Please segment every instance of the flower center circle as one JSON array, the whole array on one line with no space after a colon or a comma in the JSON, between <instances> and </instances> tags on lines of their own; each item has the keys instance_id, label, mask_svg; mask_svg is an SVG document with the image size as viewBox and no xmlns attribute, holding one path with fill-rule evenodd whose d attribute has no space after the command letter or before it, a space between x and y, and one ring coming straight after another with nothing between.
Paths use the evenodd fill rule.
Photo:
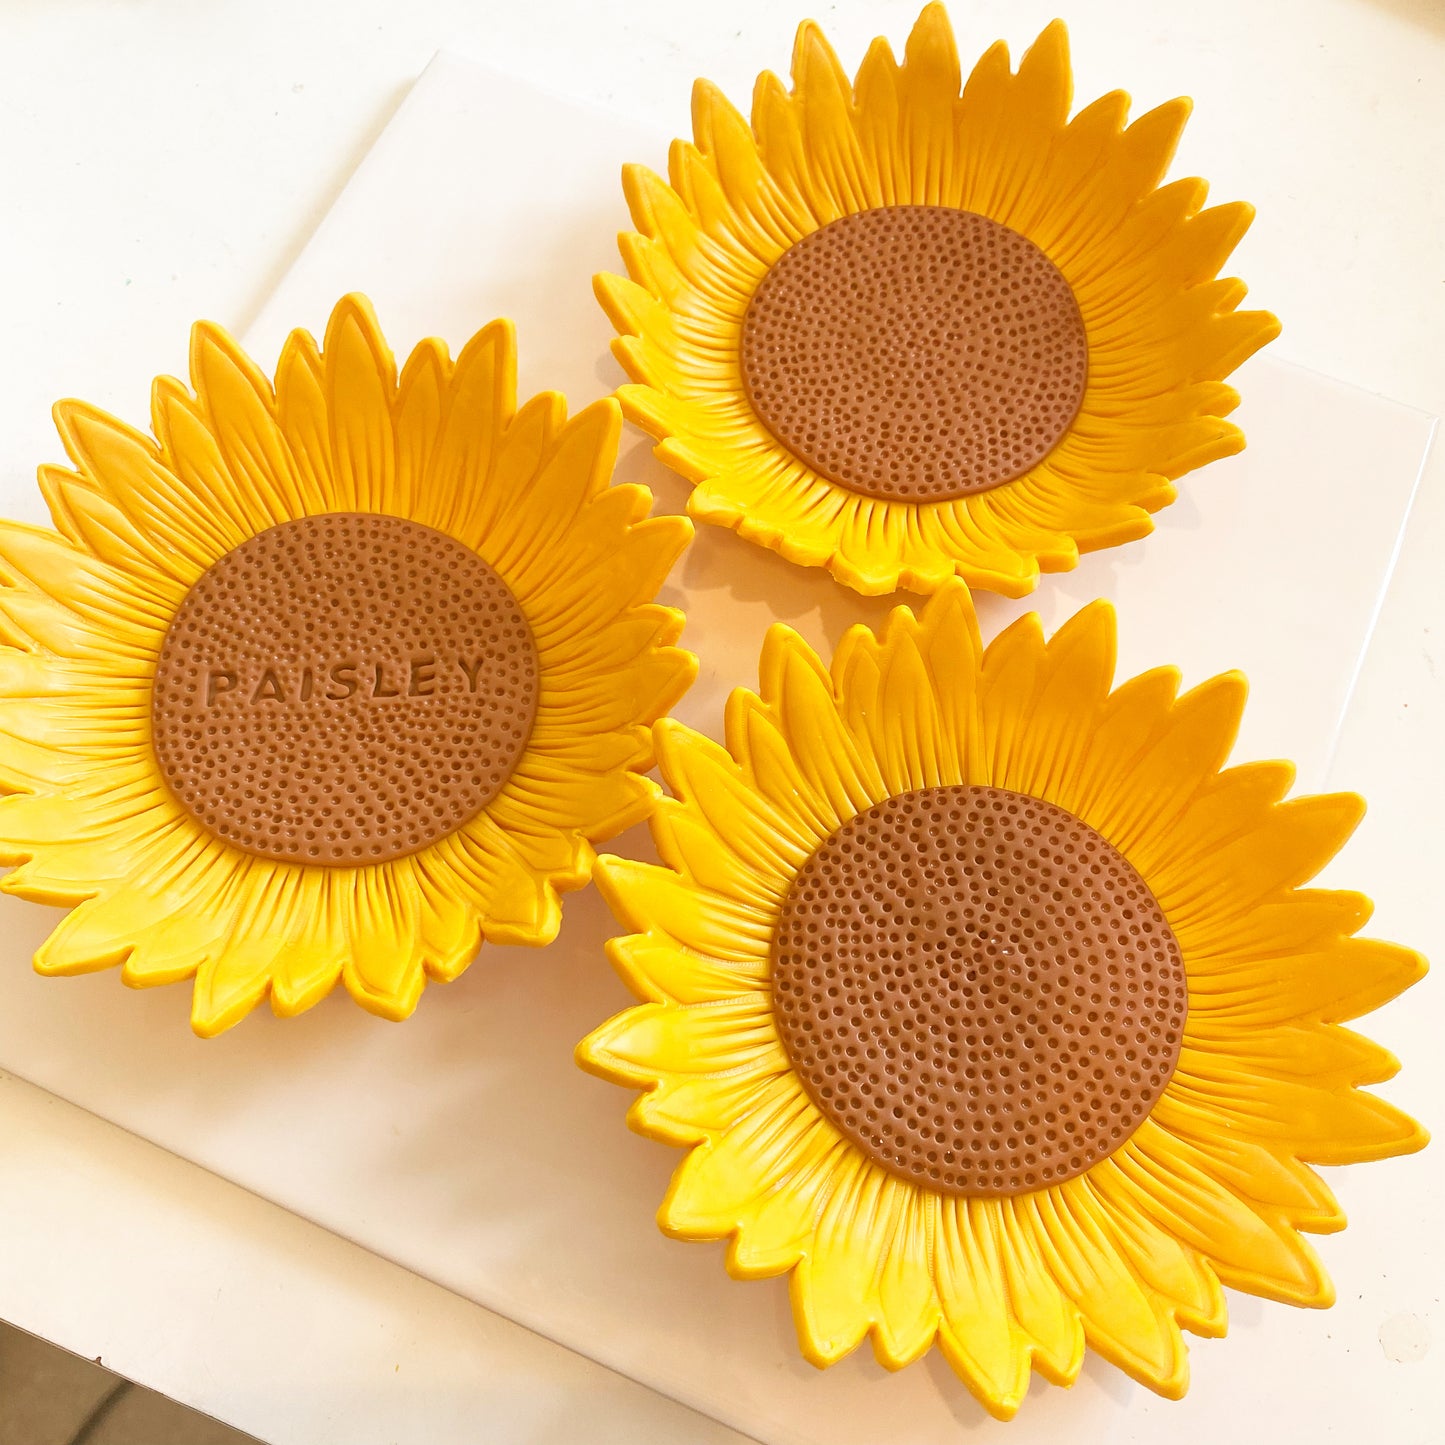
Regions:
<instances>
[{"instance_id":1,"label":"flower center circle","mask_svg":"<svg viewBox=\"0 0 1445 1445\"><path fill-rule=\"evenodd\" d=\"M1022 235L982 215L945 206L889 206L847 215L812 232L786 251L765 275L749 303L742 326L740 365L744 390L759 420L786 448L836 484L871 498L937 503L984 492L1025 474L1053 450L1078 414L1087 378L1088 348L1078 305L1066 280L1041 249Z\"/></svg>"},{"instance_id":2,"label":"flower center circle","mask_svg":"<svg viewBox=\"0 0 1445 1445\"><path fill-rule=\"evenodd\" d=\"M1043 800L995 787L934 787L895 796L847 821L801 867L783 908L774 941L773 1005L782 1042L806 1091L825 1116L879 1166L928 1188L952 1194L1010 1195L1043 1188L1080 1174L1119 1147L1147 1116L1174 1073L1187 1010L1187 983L1179 946L1153 895L1132 865L1086 822Z\"/></svg>"},{"instance_id":3,"label":"flower center circle","mask_svg":"<svg viewBox=\"0 0 1445 1445\"><path fill-rule=\"evenodd\" d=\"M377 514L331 513L277 525L247 540L213 564L183 598L160 649L152 691L152 737L161 772L174 797L208 831L238 848L273 860L345 866L385 862L425 848L469 821L500 791L528 743L538 700L538 664L532 635L515 597L488 564L455 538L410 520Z\"/></svg>"}]
</instances>

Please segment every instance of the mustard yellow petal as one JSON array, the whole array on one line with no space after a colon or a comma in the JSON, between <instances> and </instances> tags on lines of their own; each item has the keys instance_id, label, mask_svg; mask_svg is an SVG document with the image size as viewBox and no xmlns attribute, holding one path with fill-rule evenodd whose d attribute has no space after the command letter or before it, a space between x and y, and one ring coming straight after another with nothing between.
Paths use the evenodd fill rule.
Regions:
<instances>
[{"instance_id":1,"label":"mustard yellow petal","mask_svg":"<svg viewBox=\"0 0 1445 1445\"><path fill-rule=\"evenodd\" d=\"M188 588L188 582L204 568L201 561L188 562L184 555L167 547L164 541L144 533L124 510L87 486L74 474L56 467L42 467L39 472L40 487L58 532L125 579L126 597L136 610L154 615L158 626L171 615Z\"/></svg>"},{"instance_id":2,"label":"mustard yellow petal","mask_svg":"<svg viewBox=\"0 0 1445 1445\"><path fill-rule=\"evenodd\" d=\"M717 216L715 224L728 225L742 239L751 239L758 258L771 260L811 228L812 219L797 195L780 186L763 164L750 124L716 87L705 81L698 81L693 89L692 112L694 134L699 152L709 163L739 225L730 225L729 216Z\"/></svg>"},{"instance_id":3,"label":"mustard yellow petal","mask_svg":"<svg viewBox=\"0 0 1445 1445\"><path fill-rule=\"evenodd\" d=\"M1044 798L1080 814L1078 799L1085 786L1094 721L1102 713L1112 680L1115 657L1114 610L1101 601L1077 613L1045 645L1035 623L1016 623L991 646L983 661L982 721L988 741L989 777L994 785Z\"/></svg>"},{"instance_id":4,"label":"mustard yellow petal","mask_svg":"<svg viewBox=\"0 0 1445 1445\"><path fill-rule=\"evenodd\" d=\"M877 760L859 746L839 715L837 697L828 670L797 634L779 624L767 633L760 664L760 697L777 718L779 728L805 778L830 815L841 822L888 796L890 790L880 772Z\"/></svg>"},{"instance_id":5,"label":"mustard yellow petal","mask_svg":"<svg viewBox=\"0 0 1445 1445\"><path fill-rule=\"evenodd\" d=\"M225 331L204 322L194 327L191 344L191 378L196 397L193 407L178 387L164 392L177 401L169 416L193 416L196 425L182 434L158 430L167 459L185 474L207 475L214 496L224 494L237 521L245 526L244 538L295 515L286 500L297 496L301 488L292 451L276 417L274 392L262 373Z\"/></svg>"},{"instance_id":6,"label":"mustard yellow petal","mask_svg":"<svg viewBox=\"0 0 1445 1445\"><path fill-rule=\"evenodd\" d=\"M729 696L725 716L728 747L740 764L748 781L773 808L783 813L804 836L814 840L809 852L834 832L842 820L804 772L799 762L793 755L772 710L755 695L740 689Z\"/></svg>"},{"instance_id":7,"label":"mustard yellow petal","mask_svg":"<svg viewBox=\"0 0 1445 1445\"><path fill-rule=\"evenodd\" d=\"M487 942L536 946L554 939L561 925L558 881L530 866L515 841L485 812L426 852L427 866L456 880L475 900L481 914L483 934ZM575 852L569 843L566 855L570 866Z\"/></svg>"},{"instance_id":8,"label":"mustard yellow petal","mask_svg":"<svg viewBox=\"0 0 1445 1445\"><path fill-rule=\"evenodd\" d=\"M1379 940L1337 936L1312 947L1308 938L1282 954L1244 944L1220 956L1191 958L1190 1001L1191 1017L1200 1028L1248 1029L1293 1021L1346 1022L1379 1007L1425 975L1425 960L1413 950ZM1291 912L1297 893L1281 908Z\"/></svg>"},{"instance_id":9,"label":"mustard yellow petal","mask_svg":"<svg viewBox=\"0 0 1445 1445\"><path fill-rule=\"evenodd\" d=\"M1093 740L1091 754L1075 798L1075 809L1143 872L1157 894L1168 886L1167 858L1180 855L1180 830L1191 817L1206 787L1212 787L1233 746L1248 689L1241 674L1231 673L1212 678L1174 701L1172 694L1177 677L1156 673L1147 687L1152 696L1136 695L1128 708L1120 707ZM1261 784L1274 785L1274 775L1260 775Z\"/></svg>"},{"instance_id":10,"label":"mustard yellow petal","mask_svg":"<svg viewBox=\"0 0 1445 1445\"><path fill-rule=\"evenodd\" d=\"M217 509L207 505L211 498L194 496L190 478L167 465L157 444L108 415L81 402L61 402L55 408L56 423L76 472L46 466L39 476L58 530L146 586L157 574L184 588L218 557L249 535L246 520L236 514L229 487L221 486L224 502ZM157 386L155 402L158 424L168 418L167 402L172 393ZM195 428L210 442L202 424L195 421Z\"/></svg>"},{"instance_id":11,"label":"mustard yellow petal","mask_svg":"<svg viewBox=\"0 0 1445 1445\"><path fill-rule=\"evenodd\" d=\"M1391 1104L1356 1085L1388 1080L1399 1068L1390 1053L1342 1029L1317 1027L1301 1032L1308 1042L1294 1045L1296 1057L1279 1056L1279 1031L1274 1031L1275 1057L1264 1063L1252 1057L1243 1039L1222 1068L1190 1048L1158 1109L1165 1110L1160 1119L1171 1118L1167 1105L1191 1105L1212 1117L1216 1127L1291 1153L1304 1163L1339 1164L1380 1159L1420 1149L1429 1138L1422 1127Z\"/></svg>"},{"instance_id":12,"label":"mustard yellow petal","mask_svg":"<svg viewBox=\"0 0 1445 1445\"><path fill-rule=\"evenodd\" d=\"M1220 1132L1217 1113L1209 1108L1166 1096L1152 1118L1191 1154L1194 1165L1242 1200L1250 1201L1264 1216L1312 1233L1333 1233L1345 1227L1345 1215L1330 1189L1315 1171L1286 1152L1246 1137L1242 1132Z\"/></svg>"},{"instance_id":13,"label":"mustard yellow petal","mask_svg":"<svg viewBox=\"0 0 1445 1445\"><path fill-rule=\"evenodd\" d=\"M10 647L47 653L77 661L130 665L143 658L148 666L170 619L165 605L169 588L133 589L121 573L61 536L19 523L0 522L0 640Z\"/></svg>"},{"instance_id":14,"label":"mustard yellow petal","mask_svg":"<svg viewBox=\"0 0 1445 1445\"><path fill-rule=\"evenodd\" d=\"M804 171L816 216L848 214L878 205L881 201L876 176L861 147L854 129L852 84L817 24L806 22L799 28L793 52L794 108L809 163Z\"/></svg>"},{"instance_id":15,"label":"mustard yellow petal","mask_svg":"<svg viewBox=\"0 0 1445 1445\"><path fill-rule=\"evenodd\" d=\"M730 1077L668 1075L662 1078L637 1097L628 1112L628 1126L652 1139L679 1146L688 1146L712 1139L761 1108L762 1093L779 1083L789 1083L796 1095L796 1084L785 1075L767 1076L746 1073ZM675 1214L665 1205L661 1226L679 1237L717 1238L719 1234L690 1232L706 1228L680 1206ZM583 1042L576 1056L581 1067L615 1082L621 1082L617 1072L602 1062L593 1062Z\"/></svg>"},{"instance_id":16,"label":"mustard yellow petal","mask_svg":"<svg viewBox=\"0 0 1445 1445\"><path fill-rule=\"evenodd\" d=\"M1189 1243L1190 1231L1181 1234L1172 1228L1168 1204L1158 1210L1148 1190L1136 1188L1127 1175L1113 1167L1119 1155L1092 1170L1081 1187L1094 1196L1109 1223L1111 1236L1121 1258L1145 1287L1166 1304L1181 1327L1208 1337L1221 1337L1227 1330L1227 1312L1218 1274L1206 1255Z\"/></svg>"},{"instance_id":17,"label":"mustard yellow petal","mask_svg":"<svg viewBox=\"0 0 1445 1445\"><path fill-rule=\"evenodd\" d=\"M614 913L625 927L638 931L657 930L704 955L728 962L742 962L767 955L771 939L771 913L719 894L696 891L671 870L603 854L597 861L596 882Z\"/></svg>"},{"instance_id":18,"label":"mustard yellow petal","mask_svg":"<svg viewBox=\"0 0 1445 1445\"><path fill-rule=\"evenodd\" d=\"M332 881L323 870L297 870L288 878L290 919L287 940L272 962L270 1004L275 1015L284 1018L295 1017L319 1003L342 979L347 948L345 942L324 926L333 906L326 896Z\"/></svg>"},{"instance_id":19,"label":"mustard yellow petal","mask_svg":"<svg viewBox=\"0 0 1445 1445\"><path fill-rule=\"evenodd\" d=\"M426 452L426 469L418 482L423 519L478 549L497 515L541 464L543 450L562 418L560 398L546 392L518 410L515 383L515 336L510 322L497 321L480 330L464 347L452 369L448 391L440 406L442 421Z\"/></svg>"},{"instance_id":20,"label":"mustard yellow petal","mask_svg":"<svg viewBox=\"0 0 1445 1445\"><path fill-rule=\"evenodd\" d=\"M798 826L796 818L777 808L756 789L726 749L670 719L664 719L653 727L659 766L672 792L710 833L737 858L739 865L764 878L785 885L816 847L816 839ZM655 829L663 856L678 867L664 843L668 814L658 812Z\"/></svg>"},{"instance_id":21,"label":"mustard yellow petal","mask_svg":"<svg viewBox=\"0 0 1445 1445\"><path fill-rule=\"evenodd\" d=\"M279 358L275 380L276 416L291 449L294 516L308 516L331 510L334 505L351 500L343 497L332 473L332 455L324 363L313 335L299 328L287 336Z\"/></svg>"},{"instance_id":22,"label":"mustard yellow petal","mask_svg":"<svg viewBox=\"0 0 1445 1445\"><path fill-rule=\"evenodd\" d=\"M1140 866L1187 956L1227 947L1237 920L1247 919L1256 906L1286 897L1289 891L1310 880L1346 841L1363 815L1363 801L1355 794L1323 795L1278 801L1293 774L1291 769L1255 764L1229 770L1205 788L1179 820L1166 857Z\"/></svg>"},{"instance_id":23,"label":"mustard yellow petal","mask_svg":"<svg viewBox=\"0 0 1445 1445\"><path fill-rule=\"evenodd\" d=\"M970 648L976 666L976 636L970 635L959 607L967 611L966 593L962 588L940 595L919 621L904 607L891 612L878 639L862 625L849 630L840 643L831 669L845 722L863 755L874 757L886 796L917 788L971 782L976 771L978 723L970 708L974 688L968 664Z\"/></svg>"},{"instance_id":24,"label":"mustard yellow petal","mask_svg":"<svg viewBox=\"0 0 1445 1445\"><path fill-rule=\"evenodd\" d=\"M766 981L768 969L765 957L746 964L705 958L656 933L627 935L609 941L608 957L623 980L639 998L660 1002L670 1001L682 1004L714 1002L756 993Z\"/></svg>"},{"instance_id":25,"label":"mustard yellow petal","mask_svg":"<svg viewBox=\"0 0 1445 1445\"><path fill-rule=\"evenodd\" d=\"M813 1129L803 1136L793 1154L787 1184L753 1201L747 1223L728 1244L727 1267L735 1279L769 1278L794 1268L809 1247L814 1227L848 1157L848 1148L825 1121L818 1120Z\"/></svg>"},{"instance_id":26,"label":"mustard yellow petal","mask_svg":"<svg viewBox=\"0 0 1445 1445\"><path fill-rule=\"evenodd\" d=\"M346 498L349 510L416 516L412 498L400 489L391 406L396 384L395 363L370 306L363 298L351 296L340 302L329 317L323 348L325 404L330 421L331 473L337 496Z\"/></svg>"},{"instance_id":27,"label":"mustard yellow petal","mask_svg":"<svg viewBox=\"0 0 1445 1445\"><path fill-rule=\"evenodd\" d=\"M132 950L134 937L156 917L157 897L138 888L115 887L124 880L100 878L97 883L112 885L70 911L35 954L35 971L50 976L73 976L123 964ZM177 963L176 948L193 943L210 941L215 935L211 927L203 925L171 929L159 945L159 956L170 961L159 965L160 972L189 976L197 966L196 955Z\"/></svg>"}]
</instances>

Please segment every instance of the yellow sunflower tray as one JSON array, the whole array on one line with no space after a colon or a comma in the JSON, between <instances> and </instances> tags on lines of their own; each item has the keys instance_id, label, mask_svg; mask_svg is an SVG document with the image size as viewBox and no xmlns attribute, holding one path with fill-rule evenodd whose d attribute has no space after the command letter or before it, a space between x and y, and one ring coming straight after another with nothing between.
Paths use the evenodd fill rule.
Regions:
<instances>
[{"instance_id":1,"label":"yellow sunflower tray","mask_svg":"<svg viewBox=\"0 0 1445 1445\"><path fill-rule=\"evenodd\" d=\"M543 945L559 930L561 893L589 881L596 843L646 816L655 797L649 724L669 710L695 676L695 659L675 646L683 617L652 599L692 532L685 518L650 518L647 488L610 485L622 415L607 399L570 418L555 392L516 402L514 333L505 320L486 326L453 361L440 341L422 342L398 371L366 300L352 295L335 307L320 349L305 331L290 335L272 384L221 329L202 323L191 338L191 386L163 377L153 387L153 439L79 401L55 409L72 468L42 467L41 484L57 530L0 523L0 862L17 865L0 888L36 902L73 908L34 957L40 973L71 974L115 967L132 987L194 980L192 1026L203 1036L226 1030L266 997L282 1016L308 1009L340 982L365 1009L395 1020L413 1012L426 982L456 979L484 941Z\"/></svg>"},{"instance_id":2,"label":"yellow sunflower tray","mask_svg":"<svg viewBox=\"0 0 1445 1445\"><path fill-rule=\"evenodd\" d=\"M878 631L854 626L827 667L791 629L775 626L763 645L759 693L737 690L726 705L726 747L669 720L655 726L661 771L673 794L651 817L661 866L604 856L596 878L627 934L610 942L610 958L639 1003L596 1029L577 1049L582 1067L640 1092L628 1120L643 1135L686 1149L658 1214L663 1231L681 1240L724 1241L726 1269L740 1280L788 1275L798 1339L808 1360L827 1367L869 1339L881 1364L897 1370L937 1347L968 1388L999 1419L1017 1412L1034 1372L1071 1385L1089 1348L1163 1396L1181 1397L1189 1375L1183 1331L1217 1337L1227 1328L1222 1285L1297 1306L1329 1306L1333 1287L1304 1235L1342 1229L1345 1215L1312 1166L1373 1160L1422 1148L1425 1131L1366 1087L1392 1077L1397 1061L1344 1024L1392 998L1425 972L1418 953L1358 935L1371 910L1361 894L1304 887L1345 842L1364 811L1355 794L1287 798L1295 770L1283 761L1227 767L1246 693L1242 676L1226 673L1180 696L1178 672L1161 667L1114 687L1115 618L1107 602L1085 608L1047 640L1030 613L983 649L966 587L949 582L918 616L900 606Z\"/></svg>"},{"instance_id":3,"label":"yellow sunflower tray","mask_svg":"<svg viewBox=\"0 0 1445 1445\"><path fill-rule=\"evenodd\" d=\"M920 16L900 62L879 38L851 82L816 24L799 28L789 88L772 73L758 78L750 122L707 81L694 89L692 142L674 142L665 180L639 164L623 171L634 228L620 239L627 276L598 275L595 292L618 332L613 351L631 379L618 393L629 418L658 438L657 455L693 484L687 510L868 594L934 590L951 577L1016 597L1087 552L1144 537L1182 474L1243 447L1242 433L1225 419L1239 399L1224 378L1279 331L1271 314L1238 309L1246 287L1217 275L1254 214L1241 202L1207 207L1204 180L1162 182L1190 108L1181 98L1127 124L1129 98L1116 90L1071 115L1072 83L1064 25L1050 25L1013 71L1001 42L963 79L945 9L931 4Z\"/></svg>"}]
</instances>

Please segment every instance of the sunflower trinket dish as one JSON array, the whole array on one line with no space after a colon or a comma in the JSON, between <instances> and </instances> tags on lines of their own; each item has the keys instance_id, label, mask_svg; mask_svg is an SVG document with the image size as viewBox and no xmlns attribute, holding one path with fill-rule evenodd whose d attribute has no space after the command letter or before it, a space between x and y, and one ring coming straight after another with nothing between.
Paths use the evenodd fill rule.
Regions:
<instances>
[{"instance_id":1,"label":"sunflower trinket dish","mask_svg":"<svg viewBox=\"0 0 1445 1445\"><path fill-rule=\"evenodd\" d=\"M43 467L40 479L57 531L0 524L0 859L16 866L0 885L19 897L72 908L35 957L42 974L70 974L117 966L128 985L194 981L192 1025L203 1036L228 1028L269 995L275 1013L294 1016L342 983L363 1007L394 1020L411 1014L427 980L455 979L484 941L545 944L559 929L559 893L589 881L596 843L646 816L655 797L649 727L688 687L696 662L675 646L683 618L652 600L691 532L685 518L650 518L646 488L609 485L622 419L610 400L571 417L553 392L516 405L514 336L506 321L486 326L453 361L440 341L422 342L398 373L367 302L349 296L332 313L322 349L303 331L288 338L273 386L220 328L202 324L192 334L191 388L165 377L153 389L154 440L78 401L55 411L74 468Z\"/></svg>"},{"instance_id":2,"label":"sunflower trinket dish","mask_svg":"<svg viewBox=\"0 0 1445 1445\"><path fill-rule=\"evenodd\" d=\"M1422 1147L1424 1130L1363 1086L1391 1078L1398 1065L1387 1052L1340 1025L1389 1000L1423 974L1414 951L1357 936L1371 909L1360 894L1303 888L1350 835L1363 809L1353 794L1286 799L1294 769L1281 761L1227 767L1246 691L1241 676L1223 675L1179 696L1179 673L1162 667L1114 687L1114 613L1106 602L1085 608L1046 642L1032 613L983 649L966 587L948 582L919 615L898 607L877 635L860 624L844 635L830 671L793 631L776 625L763 645L760 692L736 691L727 705L725 748L669 720L657 725L659 764L672 793L651 817L661 867L604 856L596 877L627 935L612 941L609 956L640 1003L601 1026L578 1047L582 1067L641 1092L628 1119L643 1134L686 1149L658 1217L675 1238L727 1242L726 1268L739 1280L789 1274L796 1327L807 1359L828 1366L870 1337L879 1361L896 1370L937 1346L971 1391L1000 1419L1018 1410L1034 1368L1057 1385L1074 1382L1088 1346L1152 1390L1178 1398L1188 1383L1183 1331L1225 1333L1223 1285L1295 1305L1328 1306L1332 1285L1302 1233L1340 1230L1344 1214L1311 1166L1377 1159Z\"/></svg>"},{"instance_id":3,"label":"sunflower trinket dish","mask_svg":"<svg viewBox=\"0 0 1445 1445\"><path fill-rule=\"evenodd\" d=\"M950 578L1017 597L1085 552L1144 537L1183 473L1241 449L1243 437L1225 418L1239 399L1223 378L1279 331L1272 315L1237 310L1246 288L1217 274L1253 217L1247 204L1204 205L1208 187L1197 178L1160 185L1190 107L1174 100L1127 125L1128 97L1115 91L1069 118L1072 85L1065 29L1051 24L1012 73L1004 45L991 48L964 83L945 10L933 4L920 16L900 65L880 38L852 82L813 22L798 30L790 90L771 73L758 79L750 123L706 81L694 89L693 142L674 142L666 180L635 164L623 176L635 230L620 238L627 276L598 275L595 291L618 332L613 350L631 380L618 393L629 418L658 438L657 455L693 483L689 511L869 594L934 590Z\"/></svg>"}]
</instances>

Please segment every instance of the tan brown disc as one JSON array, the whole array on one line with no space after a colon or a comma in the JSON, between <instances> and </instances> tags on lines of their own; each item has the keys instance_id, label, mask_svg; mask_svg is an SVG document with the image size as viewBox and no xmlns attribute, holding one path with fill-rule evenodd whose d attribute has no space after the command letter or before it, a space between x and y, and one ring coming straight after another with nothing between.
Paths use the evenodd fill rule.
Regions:
<instances>
[{"instance_id":1,"label":"tan brown disc","mask_svg":"<svg viewBox=\"0 0 1445 1445\"><path fill-rule=\"evenodd\" d=\"M810 1098L844 1135L888 1171L947 1194L1012 1195L1077 1176L1120 1146L1147 1116L1175 1071L1187 1009L1187 983L1179 946L1155 899L1133 866L1090 826L1054 804L1001 788L934 787L894 797L852 818L819 848L797 874L776 931L773 964L773 1006L784 1046Z\"/></svg>"},{"instance_id":2,"label":"tan brown disc","mask_svg":"<svg viewBox=\"0 0 1445 1445\"><path fill-rule=\"evenodd\" d=\"M516 599L489 565L455 538L405 518L337 512L277 525L249 539L212 565L184 597L162 645L152 690L154 752L172 794L207 830L237 847L276 861L352 866L396 859L436 842L473 818L506 783L531 734L539 694L538 667L533 637Z\"/></svg>"},{"instance_id":3,"label":"tan brown disc","mask_svg":"<svg viewBox=\"0 0 1445 1445\"><path fill-rule=\"evenodd\" d=\"M1082 317L1069 284L1041 249L1011 228L975 213L942 206L891 206L847 215L806 236L783 254L761 280L745 313L739 354L743 387L757 417L787 449L836 484L868 497L934 503L984 492L1022 475L1052 452L1078 414L1087 378L1088 352Z\"/></svg>"}]
</instances>

